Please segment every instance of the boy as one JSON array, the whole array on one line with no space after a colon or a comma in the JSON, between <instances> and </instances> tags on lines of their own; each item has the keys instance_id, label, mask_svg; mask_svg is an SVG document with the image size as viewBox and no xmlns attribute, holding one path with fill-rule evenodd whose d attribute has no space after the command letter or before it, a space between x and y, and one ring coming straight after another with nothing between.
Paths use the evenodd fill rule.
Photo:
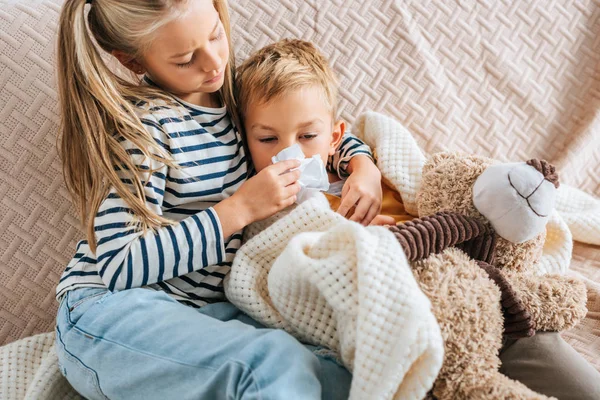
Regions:
<instances>
[{"instance_id":1,"label":"boy","mask_svg":"<svg viewBox=\"0 0 600 400\"><path fill-rule=\"evenodd\" d=\"M326 60L312 44L298 40L283 40L265 47L254 54L239 67L237 79L238 100L248 146L255 168L259 171L271 164L271 158L286 148L298 143L307 158L319 154L325 164L339 145L345 130L345 123L337 118L337 81ZM507 341L500 355L502 363L501 372L540 393L562 399L600 399L599 375L597 371L556 333L542 332L532 337ZM353 177L337 176L328 170L330 185L328 200L343 215L350 213L352 220L364 223L391 224L412 218L405 212L399 195L384 185L381 215L378 207L363 205L360 197L344 198L354 183ZM371 175L371 194L381 185L381 175L375 166L361 170ZM347 162L342 154L332 165ZM370 157L358 156L366 163ZM351 213L351 207L357 203L356 210ZM333 195L342 195L342 202Z\"/></svg>"},{"instance_id":2,"label":"boy","mask_svg":"<svg viewBox=\"0 0 600 400\"><path fill-rule=\"evenodd\" d=\"M282 150L295 144L299 145L307 158L319 153L326 166L329 157L334 157L330 165L349 163L344 154L334 155L345 133L345 122L337 119L337 80L325 60L312 44L298 40L292 41L285 40L259 50L239 68L237 80L240 111L244 122L247 145L257 172L271 164L271 159ZM359 179L357 171L353 173L350 165L347 169L351 176L338 176L328 170L331 187L326 194L333 208L349 219L364 224L391 224L412 218L405 212L397 192L384 185L381 205L370 197L369 193L381 193L381 174L367 153L363 156L356 156L356 162L362 162L360 174L368 174L371 187L350 191Z\"/></svg>"}]
</instances>

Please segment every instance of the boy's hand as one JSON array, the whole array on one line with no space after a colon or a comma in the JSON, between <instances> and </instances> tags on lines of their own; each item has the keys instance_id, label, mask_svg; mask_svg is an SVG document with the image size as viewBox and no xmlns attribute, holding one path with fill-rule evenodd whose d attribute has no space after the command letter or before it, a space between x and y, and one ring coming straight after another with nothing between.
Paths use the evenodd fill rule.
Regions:
<instances>
[{"instance_id":1,"label":"boy's hand","mask_svg":"<svg viewBox=\"0 0 600 400\"><path fill-rule=\"evenodd\" d=\"M379 226L392 226L396 225L396 222L394 218L389 216L383 215L377 215L370 223L370 225Z\"/></svg>"},{"instance_id":2,"label":"boy's hand","mask_svg":"<svg viewBox=\"0 0 600 400\"><path fill-rule=\"evenodd\" d=\"M365 156L357 156L351 159L347 170L351 174L347 179L342 190L342 198L340 206L337 211L343 216L346 216L350 209L355 206L355 210L353 215L349 219L367 226L378 215L381 210L382 199L381 176L380 172L371 159Z\"/></svg>"}]
</instances>

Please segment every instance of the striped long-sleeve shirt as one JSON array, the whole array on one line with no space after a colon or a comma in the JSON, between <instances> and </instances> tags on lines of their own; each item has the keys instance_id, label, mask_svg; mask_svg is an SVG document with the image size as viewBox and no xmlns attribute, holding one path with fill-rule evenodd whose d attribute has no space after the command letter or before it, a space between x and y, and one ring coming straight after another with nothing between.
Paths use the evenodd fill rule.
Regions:
<instances>
[{"instance_id":1,"label":"striped long-sleeve shirt","mask_svg":"<svg viewBox=\"0 0 600 400\"><path fill-rule=\"evenodd\" d=\"M134 215L125 202L113 188L102 203L95 217L94 228L98 246L94 255L85 239L78 243L75 255L64 271L57 288L58 300L67 291L83 287L107 287L111 292L141 287L164 291L177 300L189 305L198 306L224 298L223 279L229 271L234 256L241 244L241 232L224 239L219 219L212 206L232 195L248 177L247 161L242 141L225 108L205 108L180 101L180 107L139 105L141 121L156 142L166 150L178 168L171 168L164 164L147 158L127 139L121 142L138 168L154 172L143 179L147 207L154 212L178 223L145 233L133 225ZM350 158L358 154L370 154L370 149L354 136L347 134L336 155L328 163L341 177L346 175L345 168ZM132 184L126 178L123 183Z\"/></svg>"}]
</instances>

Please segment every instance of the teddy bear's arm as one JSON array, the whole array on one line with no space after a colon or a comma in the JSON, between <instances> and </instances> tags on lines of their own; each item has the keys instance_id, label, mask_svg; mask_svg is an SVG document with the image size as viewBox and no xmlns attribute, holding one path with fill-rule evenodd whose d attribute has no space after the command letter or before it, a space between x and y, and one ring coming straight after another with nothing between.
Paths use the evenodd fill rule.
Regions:
<instances>
[{"instance_id":1,"label":"teddy bear's arm","mask_svg":"<svg viewBox=\"0 0 600 400\"><path fill-rule=\"evenodd\" d=\"M408 260L413 261L422 260L432 254L438 254L449 247L457 246L474 258L492 263L495 249L495 236L490 228L477 219L454 213L442 212L436 214L389 227L400 243Z\"/></svg>"},{"instance_id":2,"label":"teddy bear's arm","mask_svg":"<svg viewBox=\"0 0 600 400\"><path fill-rule=\"evenodd\" d=\"M506 273L505 276L510 283L529 312L538 331L561 331L572 328L584 318L587 312L586 304L587 296L585 284L581 281L575 278L555 274L542 276L528 275L521 273Z\"/></svg>"}]
</instances>

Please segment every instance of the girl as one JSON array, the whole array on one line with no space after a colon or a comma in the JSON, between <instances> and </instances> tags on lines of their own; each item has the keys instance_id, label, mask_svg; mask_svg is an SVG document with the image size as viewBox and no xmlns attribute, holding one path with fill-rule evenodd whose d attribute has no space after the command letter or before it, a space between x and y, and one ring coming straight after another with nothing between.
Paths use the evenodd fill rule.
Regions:
<instances>
[{"instance_id":1,"label":"girl","mask_svg":"<svg viewBox=\"0 0 600 400\"><path fill-rule=\"evenodd\" d=\"M57 297L61 303L57 314L56 345L61 371L79 393L90 399L205 399L231 398L292 399L347 398L351 375L334 362L319 356L282 331L265 329L224 300L222 282L241 243L240 230L247 224L270 216L293 203L299 190L298 172L284 173L300 165L296 160L271 165L249 179L244 149L239 133L233 93L233 52L229 46L229 22L226 0L66 0L61 16L58 49L59 87L63 121L61 149L67 186L79 205L88 239L80 242L57 287ZM350 173L347 202L357 203L355 219L364 222L381 203L380 176L371 161L368 148L350 135L333 159L338 175ZM93 41L137 75L145 75L144 82L136 85L110 72Z\"/></svg>"}]
</instances>

